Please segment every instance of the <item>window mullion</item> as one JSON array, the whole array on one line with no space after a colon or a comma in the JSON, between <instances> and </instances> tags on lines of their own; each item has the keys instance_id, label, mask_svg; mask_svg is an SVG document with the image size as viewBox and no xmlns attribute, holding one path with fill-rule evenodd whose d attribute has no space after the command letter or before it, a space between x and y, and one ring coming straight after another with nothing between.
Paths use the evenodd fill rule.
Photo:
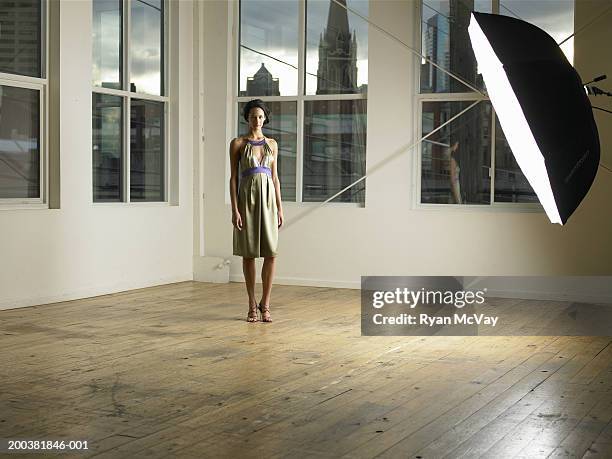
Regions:
<instances>
[{"instance_id":1,"label":"window mullion","mask_svg":"<svg viewBox=\"0 0 612 459\"><path fill-rule=\"evenodd\" d=\"M421 140L416 146L416 160L417 164L414 170L417 171L417 180L413 183L416 183L415 204L420 205L421 203L422 175L422 167L423 163L422 158L422 149L423 141ZM415 119L419 120L417 124L416 135L416 139L422 139L423 134L422 117L422 110L423 100L417 99L416 106L416 117Z\"/></svg>"},{"instance_id":2,"label":"window mullion","mask_svg":"<svg viewBox=\"0 0 612 459\"><path fill-rule=\"evenodd\" d=\"M298 93L297 102L297 123L296 128L297 132L296 155L296 202L302 202L303 180L303 175L304 141L303 137L304 133L304 104L305 82L305 50L306 42L305 38L306 30L305 24L306 20L306 0L299 0L298 42Z\"/></svg>"},{"instance_id":3,"label":"window mullion","mask_svg":"<svg viewBox=\"0 0 612 459\"><path fill-rule=\"evenodd\" d=\"M171 165L170 160L170 119L171 107L169 101L163 103L163 117L162 130L163 140L162 144L163 150L163 164L164 170L163 187L161 200L170 204L170 169ZM162 96L169 97L170 93L170 83L169 78L170 60L169 56L170 44L170 7L169 0L163 0L163 7L162 18L163 22L162 37L162 74L161 78L163 86L161 93Z\"/></svg>"},{"instance_id":4,"label":"window mullion","mask_svg":"<svg viewBox=\"0 0 612 459\"><path fill-rule=\"evenodd\" d=\"M126 91L130 91L130 58L129 60L130 46L129 32L130 24L130 9L129 0L122 0L123 12L123 30L122 34L123 40L123 89Z\"/></svg>"},{"instance_id":5,"label":"window mullion","mask_svg":"<svg viewBox=\"0 0 612 459\"><path fill-rule=\"evenodd\" d=\"M495 111L491 104L491 118L492 122L490 131L491 139L490 146L491 144L490 161L490 191L491 189L490 198L490 205L493 205L495 201L495 168L496 136L496 118Z\"/></svg>"},{"instance_id":6,"label":"window mullion","mask_svg":"<svg viewBox=\"0 0 612 459\"><path fill-rule=\"evenodd\" d=\"M48 91L46 86L39 91L39 137L40 141L39 148L39 199L41 203L49 203L49 180L48 167L49 163L48 132L48 100Z\"/></svg>"},{"instance_id":7,"label":"window mullion","mask_svg":"<svg viewBox=\"0 0 612 459\"><path fill-rule=\"evenodd\" d=\"M495 14L500 14L500 0L492 0L492 13Z\"/></svg>"},{"instance_id":8,"label":"window mullion","mask_svg":"<svg viewBox=\"0 0 612 459\"><path fill-rule=\"evenodd\" d=\"M40 60L41 72L40 76L44 79L48 79L48 60L49 42L47 22L48 15L48 11L47 0L42 0L41 3L40 24L41 30L40 37L41 53Z\"/></svg>"},{"instance_id":9,"label":"window mullion","mask_svg":"<svg viewBox=\"0 0 612 459\"><path fill-rule=\"evenodd\" d=\"M131 99L129 95L123 98L123 121L122 125L123 149L124 152L122 164L123 165L122 184L124 192L123 202L130 202L130 141L129 137L130 133L130 123Z\"/></svg>"},{"instance_id":10,"label":"window mullion","mask_svg":"<svg viewBox=\"0 0 612 459\"><path fill-rule=\"evenodd\" d=\"M131 173L130 166L131 168L130 160L131 156L130 145L130 137L131 133L130 124L131 102L130 88L130 37L131 15L130 0L123 0L123 8L125 18L123 35L124 39L124 89L128 93L124 100L124 112L123 133L124 156L123 167L124 171L122 180L124 188L124 202L130 203L131 199L130 186L131 188L130 177Z\"/></svg>"}]
</instances>

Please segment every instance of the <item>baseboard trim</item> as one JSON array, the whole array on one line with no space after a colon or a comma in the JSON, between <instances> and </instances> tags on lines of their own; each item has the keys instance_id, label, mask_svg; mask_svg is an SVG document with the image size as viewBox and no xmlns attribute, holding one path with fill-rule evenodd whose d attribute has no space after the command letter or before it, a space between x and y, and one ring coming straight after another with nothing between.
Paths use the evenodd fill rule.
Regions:
<instances>
[{"instance_id":1,"label":"baseboard trim","mask_svg":"<svg viewBox=\"0 0 612 459\"><path fill-rule=\"evenodd\" d=\"M598 293L592 293L588 288L579 285L569 286L563 280L570 278L562 276L557 277L551 276L550 281L539 290L532 289L528 290L522 289L513 290L488 287L487 297L512 298L530 300L544 300L595 303L612 303L612 294L608 292L608 285L612 285L609 277L590 277L589 281L593 282L600 287ZM282 285L293 285L319 287L361 289L361 279L357 281L324 280L320 279L289 277L275 277L274 284ZM244 277L240 274L229 275L230 282L244 282ZM257 283L261 283L261 279L257 279Z\"/></svg>"},{"instance_id":2,"label":"baseboard trim","mask_svg":"<svg viewBox=\"0 0 612 459\"><path fill-rule=\"evenodd\" d=\"M338 288L359 289L361 288L361 280L357 281L324 280L307 278L289 277L274 277L274 284L283 285L296 285L301 286L324 287ZM230 282L244 282L244 277L240 274L236 275L230 275ZM257 279L257 283L261 283L261 279Z\"/></svg>"},{"instance_id":3,"label":"baseboard trim","mask_svg":"<svg viewBox=\"0 0 612 459\"><path fill-rule=\"evenodd\" d=\"M139 282L125 282L76 290L64 294L36 296L25 298L16 298L0 301L0 310L4 310L76 300L150 287L186 281L195 281L194 272L181 275L172 276ZM511 290L488 287L487 297L491 297L542 300L600 303L608 304L612 302L610 294L604 293L592 294L580 289L571 291L567 289L551 290L549 285L540 290ZM361 280L357 281L324 280L320 279L293 277L284 277L280 276L275 278L274 283L278 285L291 285L336 288L361 289ZM245 282L242 274L229 275L229 282ZM607 287L609 283L610 277L599 279Z\"/></svg>"},{"instance_id":4,"label":"baseboard trim","mask_svg":"<svg viewBox=\"0 0 612 459\"><path fill-rule=\"evenodd\" d=\"M535 300L574 302L600 304L612 304L612 299L607 295L591 295L580 292L562 292L540 291L502 290L488 289L486 297Z\"/></svg>"},{"instance_id":5,"label":"baseboard trim","mask_svg":"<svg viewBox=\"0 0 612 459\"><path fill-rule=\"evenodd\" d=\"M101 286L96 286L55 295L47 295L22 298L16 298L0 301L0 310L5 310L70 301L133 290L150 287L186 281L193 281L193 273L187 273L181 275L157 278L151 280L136 282L123 282Z\"/></svg>"}]
</instances>

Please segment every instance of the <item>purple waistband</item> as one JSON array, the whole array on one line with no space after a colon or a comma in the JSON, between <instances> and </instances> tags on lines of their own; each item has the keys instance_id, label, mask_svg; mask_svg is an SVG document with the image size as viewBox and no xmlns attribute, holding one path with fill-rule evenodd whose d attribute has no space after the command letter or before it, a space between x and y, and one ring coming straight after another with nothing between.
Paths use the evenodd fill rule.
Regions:
<instances>
[{"instance_id":1,"label":"purple waistband","mask_svg":"<svg viewBox=\"0 0 612 459\"><path fill-rule=\"evenodd\" d=\"M250 175L258 173L264 173L269 176L273 175L271 173L271 169L267 167L260 166L252 168L248 169L247 169L242 172L242 177L244 178Z\"/></svg>"}]
</instances>

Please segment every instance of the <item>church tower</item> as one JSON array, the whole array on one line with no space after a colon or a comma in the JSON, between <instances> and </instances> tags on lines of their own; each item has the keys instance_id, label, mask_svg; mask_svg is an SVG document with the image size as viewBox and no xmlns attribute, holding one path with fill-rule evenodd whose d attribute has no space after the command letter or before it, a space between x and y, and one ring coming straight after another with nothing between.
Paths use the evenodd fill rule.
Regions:
<instances>
[{"instance_id":1,"label":"church tower","mask_svg":"<svg viewBox=\"0 0 612 459\"><path fill-rule=\"evenodd\" d=\"M319 64L317 72L317 87L316 94L328 94L357 93L357 67L356 63L357 45L355 34L349 31L348 12L334 1L330 1L327 24L324 32L320 35L319 54ZM346 0L338 0L342 4L346 5Z\"/></svg>"}]
</instances>

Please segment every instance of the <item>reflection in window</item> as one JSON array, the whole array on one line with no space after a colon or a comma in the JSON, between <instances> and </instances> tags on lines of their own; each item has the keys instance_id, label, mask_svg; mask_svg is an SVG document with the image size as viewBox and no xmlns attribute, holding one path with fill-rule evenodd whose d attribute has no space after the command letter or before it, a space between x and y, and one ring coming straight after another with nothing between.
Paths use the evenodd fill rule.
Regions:
<instances>
[{"instance_id":1,"label":"reflection in window","mask_svg":"<svg viewBox=\"0 0 612 459\"><path fill-rule=\"evenodd\" d=\"M0 86L0 198L40 198L40 134L39 130L40 114L40 93L36 90L5 86Z\"/></svg>"},{"instance_id":2,"label":"reflection in window","mask_svg":"<svg viewBox=\"0 0 612 459\"><path fill-rule=\"evenodd\" d=\"M162 95L164 91L163 82L163 33L164 13L162 0L131 0L130 21L130 73L131 91L156 95Z\"/></svg>"},{"instance_id":3,"label":"reflection in window","mask_svg":"<svg viewBox=\"0 0 612 459\"><path fill-rule=\"evenodd\" d=\"M121 89L121 79L122 73L121 58L122 14L122 4L121 0L93 0L93 21L92 25L93 41L93 85L116 89Z\"/></svg>"},{"instance_id":4,"label":"reflection in window","mask_svg":"<svg viewBox=\"0 0 612 459\"><path fill-rule=\"evenodd\" d=\"M36 90L5 86L0 86L0 198L40 198L40 129L40 92Z\"/></svg>"},{"instance_id":5,"label":"reflection in window","mask_svg":"<svg viewBox=\"0 0 612 459\"><path fill-rule=\"evenodd\" d=\"M368 0L240 0L240 16L239 79L237 90L239 114L238 135L246 134L246 125L241 118L241 108L249 99L261 97L272 109L272 122L263 129L264 135L276 138L279 148L279 172L283 199L305 202L322 202L364 176L365 172L368 65L368 23L360 16L368 17ZM335 198L335 202L365 203L365 180ZM299 48L299 30L305 30L305 43ZM298 76L298 58L304 61ZM305 17L300 15L300 6L305 6ZM297 138L298 126L303 133L303 138ZM302 176L296 174L301 168Z\"/></svg>"},{"instance_id":6,"label":"reflection in window","mask_svg":"<svg viewBox=\"0 0 612 459\"><path fill-rule=\"evenodd\" d=\"M306 94L354 94L367 92L368 64L368 23L360 17L350 12L334 1L311 0L306 3L307 10L306 33L307 48L306 53ZM368 18L368 0L340 0L340 3Z\"/></svg>"},{"instance_id":7,"label":"reflection in window","mask_svg":"<svg viewBox=\"0 0 612 459\"><path fill-rule=\"evenodd\" d=\"M467 82L480 89L485 87L481 76L477 75L476 61L470 43L468 28L471 11L491 12L491 2L482 0L424 0L422 4L422 54L443 68L462 78ZM471 91L468 87L432 65L426 61L422 61L421 70L421 93L438 93L467 92Z\"/></svg>"},{"instance_id":8,"label":"reflection in window","mask_svg":"<svg viewBox=\"0 0 612 459\"><path fill-rule=\"evenodd\" d=\"M240 65L239 96L264 96L297 95L298 35L298 0L241 0L240 5Z\"/></svg>"},{"instance_id":9,"label":"reflection in window","mask_svg":"<svg viewBox=\"0 0 612 459\"><path fill-rule=\"evenodd\" d=\"M489 173L490 157L491 107L489 103L481 102L424 141L421 148L421 203L469 204L490 204L490 178ZM422 132L424 136L469 106L474 101L446 102L423 102L422 115Z\"/></svg>"},{"instance_id":10,"label":"reflection in window","mask_svg":"<svg viewBox=\"0 0 612 459\"><path fill-rule=\"evenodd\" d=\"M262 131L265 136L276 140L278 147L278 158L277 171L281 185L281 196L283 200L292 201L296 201L296 162L297 140L297 105L296 101L278 102L269 101L265 103L271 111L270 122L263 127ZM241 114L246 102L240 102L238 109L239 116L238 125L238 135L248 135L248 126Z\"/></svg>"},{"instance_id":11,"label":"reflection in window","mask_svg":"<svg viewBox=\"0 0 612 459\"><path fill-rule=\"evenodd\" d=\"M27 0L11 1L1 0L0 5L0 72L36 77L42 77L41 66L41 51L42 47L41 30L42 11L41 0Z\"/></svg>"},{"instance_id":12,"label":"reflection in window","mask_svg":"<svg viewBox=\"0 0 612 459\"><path fill-rule=\"evenodd\" d=\"M130 201L164 201L164 103L160 102L132 99L130 113Z\"/></svg>"},{"instance_id":13,"label":"reflection in window","mask_svg":"<svg viewBox=\"0 0 612 459\"><path fill-rule=\"evenodd\" d=\"M366 99L357 100L335 100L305 101L304 109L305 115L304 138L303 185L303 202L322 202L365 175L366 132L367 122ZM333 202L351 202L365 204L365 179L334 199Z\"/></svg>"},{"instance_id":14,"label":"reflection in window","mask_svg":"<svg viewBox=\"0 0 612 459\"><path fill-rule=\"evenodd\" d=\"M123 123L122 110L122 97L93 93L93 116L92 120L93 140L92 148L93 152L93 196L94 202L121 202L123 198L122 187L123 152L122 141L122 127Z\"/></svg>"},{"instance_id":15,"label":"reflection in window","mask_svg":"<svg viewBox=\"0 0 612 459\"><path fill-rule=\"evenodd\" d=\"M523 175L505 139L500 125L496 121L494 157L493 163L495 168L493 196L490 195L490 179L488 172L493 144L489 138L491 119L490 106L481 103L459 118L448 127L435 134L422 144L421 203L451 203L486 204L492 202L507 202L538 203L537 198L528 182ZM458 75L478 88L485 89L481 76L476 74L476 66L467 31L471 10L491 13L496 0L422 0L422 53L442 67ZM500 0L499 5L499 14L510 16L532 23L546 31L559 43L573 33L574 0L549 1L545 0ZM420 80L421 93L437 93L472 92L469 88L422 60ZM426 134L467 106L468 102L451 102L440 99L435 102L423 102L422 132ZM569 61L573 61L573 40L568 40L562 47Z\"/></svg>"},{"instance_id":16,"label":"reflection in window","mask_svg":"<svg viewBox=\"0 0 612 459\"><path fill-rule=\"evenodd\" d=\"M495 178L494 182L495 198L495 202L507 202L538 203L539 201L535 193L519 167L504 135L500 124L496 116L495 141Z\"/></svg>"}]
</instances>

